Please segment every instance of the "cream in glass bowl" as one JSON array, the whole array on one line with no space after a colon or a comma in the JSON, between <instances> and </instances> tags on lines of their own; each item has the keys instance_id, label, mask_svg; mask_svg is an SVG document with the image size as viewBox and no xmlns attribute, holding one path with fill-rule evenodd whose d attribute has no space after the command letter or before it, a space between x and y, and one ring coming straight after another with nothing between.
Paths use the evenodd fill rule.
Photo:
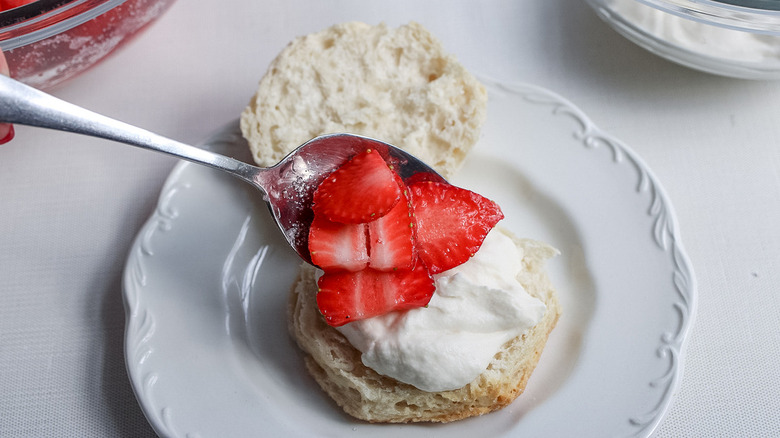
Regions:
<instances>
[{"instance_id":1,"label":"cream in glass bowl","mask_svg":"<svg viewBox=\"0 0 780 438\"><path fill-rule=\"evenodd\" d=\"M660 56L683 65L706 72L725 76L750 79L780 79L780 0L586 0L600 17L626 38Z\"/></svg>"}]
</instances>

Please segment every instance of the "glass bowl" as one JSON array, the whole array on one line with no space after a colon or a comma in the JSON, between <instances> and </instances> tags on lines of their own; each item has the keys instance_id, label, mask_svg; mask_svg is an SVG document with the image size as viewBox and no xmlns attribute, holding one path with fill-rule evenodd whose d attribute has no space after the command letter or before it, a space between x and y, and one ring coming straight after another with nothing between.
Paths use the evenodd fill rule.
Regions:
<instances>
[{"instance_id":1,"label":"glass bowl","mask_svg":"<svg viewBox=\"0 0 780 438\"><path fill-rule=\"evenodd\" d=\"M75 76L93 66L127 42L160 16L175 0L37 0L30 3L0 12L0 48L5 54L9 65L11 76L36 88L47 89Z\"/></svg>"},{"instance_id":2,"label":"glass bowl","mask_svg":"<svg viewBox=\"0 0 780 438\"><path fill-rule=\"evenodd\" d=\"M751 79L780 79L780 1L776 0L586 0L599 16L625 37L648 50L667 59L689 67L710 73L731 77Z\"/></svg>"}]
</instances>

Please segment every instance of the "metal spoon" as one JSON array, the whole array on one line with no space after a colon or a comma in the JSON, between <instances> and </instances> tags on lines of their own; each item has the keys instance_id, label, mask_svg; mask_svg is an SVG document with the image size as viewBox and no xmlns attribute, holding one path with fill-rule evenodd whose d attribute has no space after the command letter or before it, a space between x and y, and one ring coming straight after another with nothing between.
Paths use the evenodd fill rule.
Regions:
<instances>
[{"instance_id":1,"label":"metal spoon","mask_svg":"<svg viewBox=\"0 0 780 438\"><path fill-rule=\"evenodd\" d=\"M59 99L0 74L0 122L4 122L52 129L94 136L164 153L227 172L252 185L260 191L281 231L292 248L307 262L311 261L308 249L308 232L312 217L311 208L313 193L323 179L353 155L368 148L379 151L405 181L422 179L445 182L443 178L423 162L398 148L377 140L350 134L334 134L317 137L298 147L272 168L262 168L250 165L232 158L174 141L134 126L100 115Z\"/></svg>"}]
</instances>

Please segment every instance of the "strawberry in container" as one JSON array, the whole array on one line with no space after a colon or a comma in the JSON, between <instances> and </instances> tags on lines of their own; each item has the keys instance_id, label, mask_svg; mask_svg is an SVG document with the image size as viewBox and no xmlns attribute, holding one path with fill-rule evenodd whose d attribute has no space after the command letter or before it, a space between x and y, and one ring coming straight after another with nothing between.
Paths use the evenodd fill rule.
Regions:
<instances>
[{"instance_id":1,"label":"strawberry in container","mask_svg":"<svg viewBox=\"0 0 780 438\"><path fill-rule=\"evenodd\" d=\"M162 15L174 1L167 0L0 0L0 47L5 53L12 77L40 89L48 89L88 69L105 58L127 42Z\"/></svg>"},{"instance_id":2,"label":"strawberry in container","mask_svg":"<svg viewBox=\"0 0 780 438\"><path fill-rule=\"evenodd\" d=\"M34 2L36 0L0 0L0 12L8 10Z\"/></svg>"}]
</instances>

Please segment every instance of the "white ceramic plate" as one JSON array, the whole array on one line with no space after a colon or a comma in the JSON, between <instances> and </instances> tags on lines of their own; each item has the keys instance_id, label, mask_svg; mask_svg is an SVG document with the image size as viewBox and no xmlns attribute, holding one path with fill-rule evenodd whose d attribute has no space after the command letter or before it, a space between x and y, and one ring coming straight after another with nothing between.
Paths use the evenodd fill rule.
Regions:
<instances>
[{"instance_id":1,"label":"white ceramic plate","mask_svg":"<svg viewBox=\"0 0 780 438\"><path fill-rule=\"evenodd\" d=\"M157 209L138 235L125 268L124 293L127 312L126 360L135 393L150 423L161 436L182 437L242 436L294 436L427 437L520 436L647 437L664 415L681 376L684 344L695 308L695 279L682 246L672 207L654 175L632 151L595 127L581 111L554 93L527 85L507 86L487 81L490 96L489 117L478 145L455 182L497 200L507 216L503 224L518 234L550 242L563 253L549 264L550 274L560 293L564 311L525 393L506 409L485 416L443 425L373 425L355 421L341 412L306 374L299 353L286 331L285 303L298 263L293 251L286 247L258 195L230 176L184 162L177 166L164 186ZM236 156L245 156L246 147L232 125L205 143L209 148Z\"/></svg>"}]
</instances>

